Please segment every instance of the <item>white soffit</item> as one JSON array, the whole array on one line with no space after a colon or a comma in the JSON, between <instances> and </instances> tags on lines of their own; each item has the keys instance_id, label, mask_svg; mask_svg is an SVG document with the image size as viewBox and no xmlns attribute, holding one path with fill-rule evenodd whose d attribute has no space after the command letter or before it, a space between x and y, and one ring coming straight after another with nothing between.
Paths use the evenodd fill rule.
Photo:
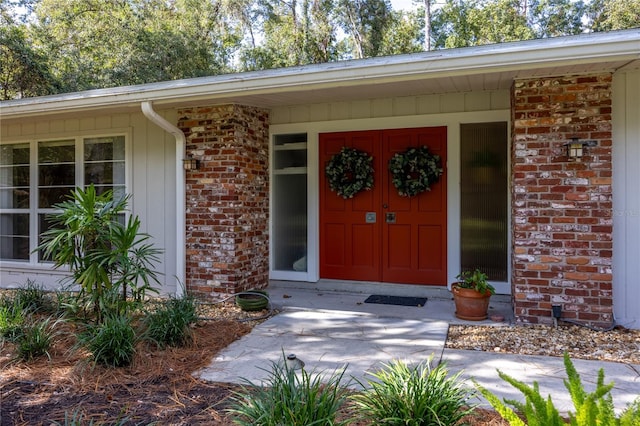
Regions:
<instances>
[{"instance_id":1,"label":"white soffit","mask_svg":"<svg viewBox=\"0 0 640 426\"><path fill-rule=\"evenodd\" d=\"M617 71L624 67L640 67L640 29L630 30L472 47L322 64L245 73L241 73L105 89L0 102L0 115L3 119L18 118L44 114L85 113L98 109L108 112L138 109L141 102L150 101L159 108L218 103L238 103L266 107L396 96L425 95L439 93L509 89L514 79Z\"/></svg>"}]
</instances>

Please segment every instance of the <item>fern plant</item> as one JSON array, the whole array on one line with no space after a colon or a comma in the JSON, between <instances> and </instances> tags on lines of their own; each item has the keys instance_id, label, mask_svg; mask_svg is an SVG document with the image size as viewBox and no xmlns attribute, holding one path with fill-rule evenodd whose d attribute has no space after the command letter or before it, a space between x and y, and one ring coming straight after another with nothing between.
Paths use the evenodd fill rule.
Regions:
<instances>
[{"instance_id":1,"label":"fern plant","mask_svg":"<svg viewBox=\"0 0 640 426\"><path fill-rule=\"evenodd\" d=\"M637 400L624 411L620 417L616 417L613 401L610 392L614 385L612 381L609 385L604 383L604 369L599 369L596 388L593 392L587 393L578 373L570 359L567 353L564 353L564 362L567 378L564 383L571 397L575 411L567 413L572 426L598 425L605 426L635 426L640 425L640 399ZM550 396L545 399L540 393L538 384L535 380L531 387L498 370L499 377L520 391L525 397L525 403L509 399L501 400L485 388L475 382L475 386L499 414L513 426L565 426L566 422L555 407ZM526 423L517 415L516 411L524 416Z\"/></svg>"}]
</instances>

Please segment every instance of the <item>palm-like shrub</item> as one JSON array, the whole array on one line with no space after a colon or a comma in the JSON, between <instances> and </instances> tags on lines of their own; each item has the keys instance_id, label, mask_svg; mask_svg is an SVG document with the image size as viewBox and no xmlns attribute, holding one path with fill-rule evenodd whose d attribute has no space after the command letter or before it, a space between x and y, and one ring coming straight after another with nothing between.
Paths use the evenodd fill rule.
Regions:
<instances>
[{"instance_id":1,"label":"palm-like shrub","mask_svg":"<svg viewBox=\"0 0 640 426\"><path fill-rule=\"evenodd\" d=\"M401 426L429 426L434 425L451 426L456 424L473 409L468 402L473 393L466 388L460 377L460 373L450 376L444 364L440 364L435 367L431 365L433 357L415 366L410 366L399 360L384 365L382 369L372 374L373 380L368 380L368 387L361 383L365 390L351 396L359 416L369 420L378 425Z\"/></svg>"},{"instance_id":2,"label":"palm-like shrub","mask_svg":"<svg viewBox=\"0 0 640 426\"><path fill-rule=\"evenodd\" d=\"M140 222L138 218L131 216L125 222L124 215L129 197L114 198L112 190L97 194L95 187L92 185L83 190L79 188L73 191L70 199L53 206L61 212L47 216L52 227L42 235L42 243L37 249L42 251L44 257L53 260L55 267L68 266L72 275L72 282L81 286L78 296L94 313L99 323L105 314L113 311L121 313L128 309L127 299L129 295L135 303L141 301L147 292L155 292L151 282L158 282L157 276L152 267L161 251L148 243L149 235L140 232Z\"/></svg>"}]
</instances>

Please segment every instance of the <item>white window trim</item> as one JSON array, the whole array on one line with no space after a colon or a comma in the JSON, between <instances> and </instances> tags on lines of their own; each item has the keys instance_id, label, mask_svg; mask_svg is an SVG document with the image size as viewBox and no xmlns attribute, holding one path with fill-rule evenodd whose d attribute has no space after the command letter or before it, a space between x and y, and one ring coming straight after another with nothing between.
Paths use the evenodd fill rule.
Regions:
<instances>
[{"instance_id":1,"label":"white window trim","mask_svg":"<svg viewBox=\"0 0 640 426\"><path fill-rule=\"evenodd\" d=\"M38 207L38 149L38 143L59 140L75 140L75 172L76 178L75 187L84 187L84 139L90 138L111 137L123 136L125 140L125 193L129 195L132 187L132 128L115 128L101 131L81 131L46 135L46 137L20 137L0 142L3 145L21 144L28 143L30 151L30 192L29 209L0 209L0 213L18 213L22 210L29 215L29 246L31 251L38 245L38 214L43 213L54 212L54 209L42 209ZM51 271L55 269L52 263L38 261L38 252L30 252L29 261L7 260L0 260L0 269L11 271L19 271L34 270ZM133 209L132 199L130 199L126 214L128 216ZM57 270L63 273L68 270L62 267Z\"/></svg>"}]
</instances>

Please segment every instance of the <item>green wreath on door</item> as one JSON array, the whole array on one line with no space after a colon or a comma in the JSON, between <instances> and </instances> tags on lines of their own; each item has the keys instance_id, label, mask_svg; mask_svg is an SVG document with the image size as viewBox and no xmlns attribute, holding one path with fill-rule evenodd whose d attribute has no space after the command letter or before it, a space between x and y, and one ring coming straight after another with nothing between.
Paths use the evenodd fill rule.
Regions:
<instances>
[{"instance_id":1,"label":"green wreath on door","mask_svg":"<svg viewBox=\"0 0 640 426\"><path fill-rule=\"evenodd\" d=\"M373 179L374 170L372 164L373 157L367 153L354 148L347 147L343 147L340 152L334 155L326 165L325 172L329 183L330 189L343 198L348 199L352 198L361 191L373 189L374 177Z\"/></svg>"},{"instance_id":2,"label":"green wreath on door","mask_svg":"<svg viewBox=\"0 0 640 426\"><path fill-rule=\"evenodd\" d=\"M440 176L443 174L443 169L440 164L440 156L431 153L426 145L421 147L411 147L400 153L396 153L389 161L388 167L392 177L392 182L400 196L408 197L412 197L426 191L430 191L431 186L439 181Z\"/></svg>"}]
</instances>

